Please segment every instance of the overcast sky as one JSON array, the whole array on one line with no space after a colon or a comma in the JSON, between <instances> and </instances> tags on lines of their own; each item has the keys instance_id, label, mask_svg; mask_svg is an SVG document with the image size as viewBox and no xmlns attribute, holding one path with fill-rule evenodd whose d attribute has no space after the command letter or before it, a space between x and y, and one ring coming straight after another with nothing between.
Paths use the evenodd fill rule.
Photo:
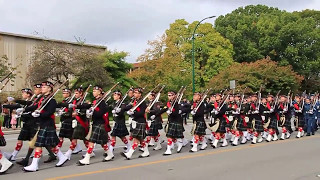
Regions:
<instances>
[{"instance_id":1,"label":"overcast sky","mask_svg":"<svg viewBox=\"0 0 320 180\"><path fill-rule=\"evenodd\" d=\"M298 11L306 9L320 9L320 0L47 0L0 0L0 31L30 35L39 32L41 36L45 36L51 38L71 41L75 41L74 36L86 39L86 43L104 45L113 50L115 49L129 52L130 54L126 61L134 62L137 57L142 54L147 47L147 41L155 39L158 36L162 35L172 22L177 19L185 19L189 22L200 20L205 17L215 15L224 15L239 7L254 4L262 4L289 11ZM215 21L210 18L207 22L213 23Z\"/></svg>"}]
</instances>

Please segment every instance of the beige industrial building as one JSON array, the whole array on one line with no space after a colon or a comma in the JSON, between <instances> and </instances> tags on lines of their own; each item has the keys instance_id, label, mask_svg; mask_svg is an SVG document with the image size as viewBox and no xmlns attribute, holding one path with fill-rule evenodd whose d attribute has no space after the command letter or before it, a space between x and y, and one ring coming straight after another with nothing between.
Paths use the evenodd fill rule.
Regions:
<instances>
[{"instance_id":1,"label":"beige industrial building","mask_svg":"<svg viewBox=\"0 0 320 180\"><path fill-rule=\"evenodd\" d=\"M80 44L76 42L72 42L59 40L50 39L33 36L17 34L10 33L4 32L0 32L0 57L6 56L10 64L14 67L19 67L16 71L20 73L16 78L13 86L9 85L6 86L3 91L10 91L8 92L16 91L24 87L29 85L27 78L26 80L27 75L31 61L35 48L38 45L44 41L50 41L58 44L65 45L68 47L75 49L76 48L82 48L91 49L102 53L108 49L104 46L85 44Z\"/></svg>"}]
</instances>

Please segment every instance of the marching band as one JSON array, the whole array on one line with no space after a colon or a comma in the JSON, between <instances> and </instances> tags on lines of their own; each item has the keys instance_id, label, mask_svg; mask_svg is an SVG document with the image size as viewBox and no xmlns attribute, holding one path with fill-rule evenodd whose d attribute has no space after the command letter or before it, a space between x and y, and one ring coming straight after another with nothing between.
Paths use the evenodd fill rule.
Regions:
<instances>
[{"instance_id":1,"label":"marching band","mask_svg":"<svg viewBox=\"0 0 320 180\"><path fill-rule=\"evenodd\" d=\"M261 91L249 94L245 93L246 89L239 93L232 93L228 91L212 93L210 88L204 92L197 92L193 94L193 101L189 106L181 102L186 88L182 86L178 92L172 90L168 91L168 101L164 103L160 102L160 95L166 86L160 84L144 95L144 88L131 88L124 94L116 88L119 82L106 92L99 85L89 86L84 90L82 86L71 90L67 88L62 89L63 101L57 103L54 97L67 81L63 83L55 90L53 82L46 81L35 85L33 90L26 88L22 89L22 100L16 100L16 104L3 105L3 108L14 110L23 123L15 148L8 158L0 150L0 174L3 174L12 167L25 141L29 141L29 147L26 157L16 163L22 166L24 171L29 172L38 171L43 147L49 152L49 159L44 162L48 163L59 159L55 167L61 167L71 158L72 154L77 154L82 150L78 143L82 140L87 149L86 153L77 165L89 165L91 157L95 156L94 151L95 145L100 144L105 152L103 161L112 161L115 155L113 151L118 137L125 145L125 149L122 155L127 159L131 159L134 152L138 149L142 151L139 157L144 158L150 156L149 146L154 146L153 150L158 151L162 149L161 143L164 138L160 136L160 130L164 130L167 142L167 147L163 154L167 156L174 152L179 153L188 142L184 136L185 132L183 117L190 113L193 118L191 148L189 152L194 153L208 148L208 140L210 140L212 148L225 147L230 143L234 146L246 143L250 140L252 144L260 143L264 140L268 142L289 139L293 133L292 124L298 132L296 138L313 135L318 128L317 119L320 114L319 94L310 94L294 95L290 92L284 96L280 91L274 97L271 93L263 97ZM61 148L66 137L71 143L67 152L62 153ZM58 135L56 131L55 116L59 116L62 124ZM0 128L0 146L6 146L4 134ZM91 90L95 100L90 103L85 99ZM129 131L126 124L126 115L129 115ZM109 116L114 120L113 127L109 124ZM161 114L166 114L168 120L164 122ZM28 162L34 150L34 155L31 163ZM209 131L210 135L206 136Z\"/></svg>"}]
</instances>

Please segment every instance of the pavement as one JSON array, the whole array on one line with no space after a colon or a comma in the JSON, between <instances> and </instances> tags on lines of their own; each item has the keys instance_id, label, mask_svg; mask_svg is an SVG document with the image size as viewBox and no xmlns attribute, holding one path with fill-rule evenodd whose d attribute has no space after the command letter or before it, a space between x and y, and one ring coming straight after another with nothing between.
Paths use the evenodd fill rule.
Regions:
<instances>
[{"instance_id":1,"label":"pavement","mask_svg":"<svg viewBox=\"0 0 320 180\"><path fill-rule=\"evenodd\" d=\"M303 137L299 139L295 138L295 132L290 139L272 142L264 142L253 145L249 143L235 147L230 145L226 147L214 149L209 146L206 150L190 153L190 144L183 148L181 153L177 153L174 149L172 156L163 156L166 146L165 142L162 145L163 149L159 151L154 151L149 147L150 157L144 158L137 158L142 152L136 151L133 156L133 159L127 160L119 154L123 151L123 143L117 138L117 144L114 152L115 156L114 160L110 162L102 162L103 156L103 149L99 146L95 147L95 151L96 157L90 159L91 164L86 166L76 166L77 161L81 159L81 154L73 155L70 161L66 162L64 166L59 168L55 167L55 163L44 164L43 161L47 159L46 150L44 150L44 157L40 158L39 171L31 173L22 172L22 167L16 164L5 174L0 176L0 180L13 179L17 180L22 179L48 179L52 180L61 179L70 179L83 180L93 179L97 180L102 179L124 180L122 179L139 180L150 179L154 180L163 179L173 180L180 179L189 179L194 180L198 179L239 180L268 180L272 179L291 180L307 180L320 179L315 176L320 173L320 168L319 164L320 160L319 152L320 148L320 132L313 136ZM0 149L3 151L11 153L15 146L18 134L5 135L7 142L7 146ZM191 123L185 126L185 135L190 141L191 137L190 133ZM25 156L27 149L27 144L26 142L17 158L20 159ZM65 140L62 150L64 153L68 148L71 141ZM160 134L164 138L164 131ZM80 144L85 148L81 141Z\"/></svg>"}]
</instances>

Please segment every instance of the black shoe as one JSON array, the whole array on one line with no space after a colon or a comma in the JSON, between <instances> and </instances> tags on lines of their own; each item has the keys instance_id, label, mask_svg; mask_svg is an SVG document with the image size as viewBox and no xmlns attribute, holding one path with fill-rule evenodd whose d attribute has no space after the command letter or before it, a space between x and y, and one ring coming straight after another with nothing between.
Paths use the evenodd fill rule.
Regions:
<instances>
[{"instance_id":1,"label":"black shoe","mask_svg":"<svg viewBox=\"0 0 320 180\"><path fill-rule=\"evenodd\" d=\"M28 160L24 158L25 159L20 160L22 161L17 161L16 163L24 167L26 167L27 166L29 161Z\"/></svg>"},{"instance_id":2,"label":"black shoe","mask_svg":"<svg viewBox=\"0 0 320 180\"><path fill-rule=\"evenodd\" d=\"M313 133L312 131L312 135L315 135L314 131Z\"/></svg>"},{"instance_id":3,"label":"black shoe","mask_svg":"<svg viewBox=\"0 0 320 180\"><path fill-rule=\"evenodd\" d=\"M49 156L49 158L45 161L43 162L45 163L49 163L58 159L57 158L56 156L53 157Z\"/></svg>"},{"instance_id":4,"label":"black shoe","mask_svg":"<svg viewBox=\"0 0 320 180\"><path fill-rule=\"evenodd\" d=\"M310 133L307 133L306 136L310 136Z\"/></svg>"}]
</instances>

